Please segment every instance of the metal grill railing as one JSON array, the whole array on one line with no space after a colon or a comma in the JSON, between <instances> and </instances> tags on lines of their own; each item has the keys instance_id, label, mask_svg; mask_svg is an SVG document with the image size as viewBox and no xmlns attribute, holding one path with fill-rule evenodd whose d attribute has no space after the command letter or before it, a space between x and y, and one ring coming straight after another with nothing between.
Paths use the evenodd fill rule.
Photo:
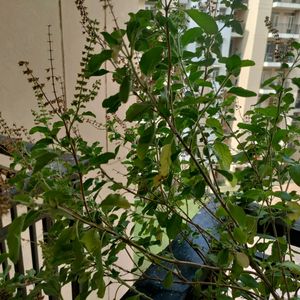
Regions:
<instances>
[{"instance_id":1,"label":"metal grill railing","mask_svg":"<svg viewBox=\"0 0 300 300\"><path fill-rule=\"evenodd\" d=\"M300 0L273 0L273 3L279 2L282 3L291 3L300 4Z\"/></svg>"},{"instance_id":2,"label":"metal grill railing","mask_svg":"<svg viewBox=\"0 0 300 300\"><path fill-rule=\"evenodd\" d=\"M39 241L48 242L48 233L52 225L52 221L50 217L46 215L42 215L36 222L32 224L23 232L22 236L30 236L28 241L29 245L30 253L24 251L24 241L20 250L19 258L16 264L14 264L13 269L8 276L11 274L16 274L25 275L25 265L30 265L36 272L40 271L42 264L40 259L41 255L41 249L39 249ZM1 216L0 219L0 254L7 253L7 245L6 240L10 224L4 225L4 223L11 222L18 216L24 207L14 204L9 210L5 217ZM8 145L14 140L0 135L0 156L11 156ZM80 288L78 282L72 282L70 287L73 300L80 294ZM17 296L24 298L26 298L28 291L25 287L17 289ZM7 259L4 259L1 265L2 271L7 270L9 263ZM29 152L33 145L28 143L24 145ZM48 300L58 300L58 298L52 296L48 296ZM13 189L8 191L10 192L12 197L15 192ZM42 237L38 237L38 231L42 232ZM6 176L14 176L8 172L6 172ZM0 169L5 169L6 167L0 165ZM0 185L0 194L3 192Z\"/></svg>"}]
</instances>

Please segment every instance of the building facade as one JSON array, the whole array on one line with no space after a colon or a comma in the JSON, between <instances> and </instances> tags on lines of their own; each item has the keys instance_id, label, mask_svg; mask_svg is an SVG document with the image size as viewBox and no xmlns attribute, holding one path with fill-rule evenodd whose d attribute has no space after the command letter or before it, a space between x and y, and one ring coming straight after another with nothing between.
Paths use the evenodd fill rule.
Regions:
<instances>
[{"instance_id":1,"label":"building facade","mask_svg":"<svg viewBox=\"0 0 300 300\"><path fill-rule=\"evenodd\" d=\"M225 40L230 38L230 46L228 50L228 55L236 54L240 55L242 59L250 59L256 62L254 67L242 69L238 83L241 87L258 92L258 96L272 91L261 87L262 83L267 79L275 76L281 67L281 63L276 56L276 52L285 49L290 40L300 41L300 0L251 0L245 2L248 9L237 13L237 19L241 21L244 29L244 34L240 35L233 32L229 35L225 35ZM241 99L238 100L240 111L239 115L244 115L247 110L257 101L257 97L245 100ZM288 80L285 87L292 87L295 100L294 107L295 105L294 113L299 115L300 101L300 95L297 87ZM269 31L266 25L266 18L268 18L270 25L279 32L275 35ZM300 70L292 72L291 76L300 76ZM279 43L275 41L279 39Z\"/></svg>"}]
</instances>

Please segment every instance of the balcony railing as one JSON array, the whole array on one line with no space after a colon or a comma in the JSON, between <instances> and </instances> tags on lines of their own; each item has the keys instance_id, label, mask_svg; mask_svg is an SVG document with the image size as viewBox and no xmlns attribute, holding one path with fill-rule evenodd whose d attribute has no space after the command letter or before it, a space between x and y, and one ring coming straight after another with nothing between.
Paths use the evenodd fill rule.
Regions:
<instances>
[{"instance_id":1,"label":"balcony railing","mask_svg":"<svg viewBox=\"0 0 300 300\"><path fill-rule=\"evenodd\" d=\"M282 3L293 3L300 4L300 0L273 0L273 3L279 2Z\"/></svg>"},{"instance_id":2,"label":"balcony railing","mask_svg":"<svg viewBox=\"0 0 300 300\"><path fill-rule=\"evenodd\" d=\"M288 52L288 50L287 45L279 45L281 46L276 45L273 43L268 43L264 61L267 62L283 62L279 60L278 61L278 56L282 56L280 55L278 55L279 52L279 54L283 53L283 54ZM291 64L294 60L293 56L289 55L288 55L286 60L284 61Z\"/></svg>"},{"instance_id":3,"label":"balcony railing","mask_svg":"<svg viewBox=\"0 0 300 300\"><path fill-rule=\"evenodd\" d=\"M295 103L295 108L298 109L300 108L300 90L298 90L298 91Z\"/></svg>"},{"instance_id":4,"label":"balcony railing","mask_svg":"<svg viewBox=\"0 0 300 300\"><path fill-rule=\"evenodd\" d=\"M299 28L300 28L298 24L292 25L291 25L287 23L280 23L276 25L274 25L275 29L277 29L279 33L292 34L299 34Z\"/></svg>"},{"instance_id":5,"label":"balcony railing","mask_svg":"<svg viewBox=\"0 0 300 300\"><path fill-rule=\"evenodd\" d=\"M265 60L263 61L268 62L280 62L276 56L273 51L271 52L267 52L265 56ZM293 61L293 57L291 57L289 56L286 62L288 63L292 63Z\"/></svg>"},{"instance_id":6,"label":"balcony railing","mask_svg":"<svg viewBox=\"0 0 300 300\"><path fill-rule=\"evenodd\" d=\"M280 85L281 87L282 83L280 79L279 79L274 81L270 84L273 85ZM287 80L286 80L283 85L283 87L287 89L288 88L290 87L290 82ZM262 78L261 83L261 85L269 78L273 77L271 76L266 77ZM271 88L267 86L265 87L261 89L271 89Z\"/></svg>"},{"instance_id":7,"label":"balcony railing","mask_svg":"<svg viewBox=\"0 0 300 300\"><path fill-rule=\"evenodd\" d=\"M48 243L48 233L52 226L52 220L47 214L43 214L38 218L32 221L28 228L23 231L22 237L27 236L29 237L28 241L30 245L29 251L23 247L23 243L19 253L19 260L12 266L9 277L11 274L24 276L26 269L29 265L36 273L40 271L43 263L39 254L41 250L40 247L41 237L38 237L38 232L42 231L42 239L44 244ZM10 224L3 226L4 224L2 216L0 216L0 255L4 254L7 250L7 237ZM0 158L3 156L11 156L10 147L8 146L21 141L0 135ZM8 211L6 217L12 221L25 211L23 206L12 203L11 207ZM74 280L66 290L71 297L67 299L76 299L80 294L80 284ZM4 196L11 199L16 194L16 190L13 187L8 189L0 185L0 197ZM6 178L11 178L16 175L15 172L7 167L0 164L0 175L4 174ZM20 286L17 290L16 299L28 299L28 291L25 286ZM8 270L9 262L7 258L1 260L0 269L4 274L3 270ZM59 300L59 298L52 296L43 296L42 294L38 294L36 299ZM30 152L34 144L24 143L25 149ZM0 296L0 299L5 299Z\"/></svg>"}]
</instances>

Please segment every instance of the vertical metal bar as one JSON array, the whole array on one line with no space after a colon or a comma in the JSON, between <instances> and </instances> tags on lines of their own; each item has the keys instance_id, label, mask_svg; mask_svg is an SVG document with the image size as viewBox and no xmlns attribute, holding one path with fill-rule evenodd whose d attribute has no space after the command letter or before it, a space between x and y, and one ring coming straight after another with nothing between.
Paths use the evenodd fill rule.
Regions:
<instances>
[{"instance_id":1,"label":"vertical metal bar","mask_svg":"<svg viewBox=\"0 0 300 300\"><path fill-rule=\"evenodd\" d=\"M47 243L49 240L48 233L52 225L52 222L50 218L48 217L46 217L42 219L43 235L44 242Z\"/></svg>"},{"instance_id":2,"label":"vertical metal bar","mask_svg":"<svg viewBox=\"0 0 300 300\"><path fill-rule=\"evenodd\" d=\"M72 300L76 300L75 299L80 293L80 287L78 281L73 281L71 285L72 289Z\"/></svg>"}]
</instances>

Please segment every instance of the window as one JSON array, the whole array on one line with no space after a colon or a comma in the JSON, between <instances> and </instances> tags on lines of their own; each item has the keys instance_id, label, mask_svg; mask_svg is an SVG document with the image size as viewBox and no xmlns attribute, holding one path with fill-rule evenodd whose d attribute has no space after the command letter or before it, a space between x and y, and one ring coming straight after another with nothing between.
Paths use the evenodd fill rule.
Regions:
<instances>
[{"instance_id":1,"label":"window","mask_svg":"<svg viewBox=\"0 0 300 300\"><path fill-rule=\"evenodd\" d=\"M277 13L272 13L271 20L273 26L276 27L278 26L279 20L279 14Z\"/></svg>"},{"instance_id":2,"label":"window","mask_svg":"<svg viewBox=\"0 0 300 300\"><path fill-rule=\"evenodd\" d=\"M293 14L287 14L287 29L286 33L292 33L294 25L295 17L295 15Z\"/></svg>"}]
</instances>

